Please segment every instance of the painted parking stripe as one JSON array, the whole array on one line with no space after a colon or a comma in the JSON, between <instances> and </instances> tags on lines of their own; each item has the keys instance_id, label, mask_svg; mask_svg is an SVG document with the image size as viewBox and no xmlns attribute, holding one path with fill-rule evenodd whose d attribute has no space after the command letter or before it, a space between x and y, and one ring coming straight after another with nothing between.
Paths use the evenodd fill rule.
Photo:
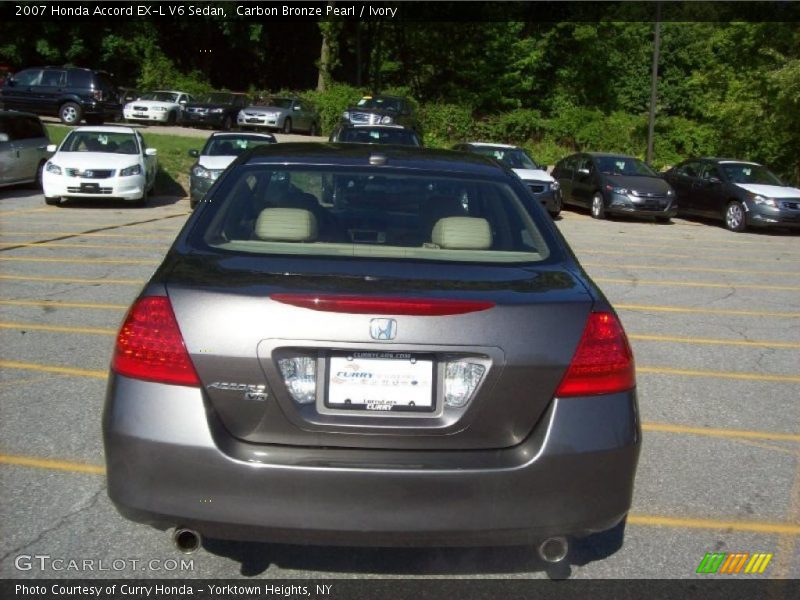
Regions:
<instances>
[{"instance_id":1,"label":"painted parking stripe","mask_svg":"<svg viewBox=\"0 0 800 600\"><path fill-rule=\"evenodd\" d=\"M783 382L792 383L800 383L800 375L784 375L738 372L699 370L682 369L662 367L637 366L636 369L637 374L650 374L697 377L757 381Z\"/></svg>"},{"instance_id":2,"label":"painted parking stripe","mask_svg":"<svg viewBox=\"0 0 800 600\"><path fill-rule=\"evenodd\" d=\"M750 532L796 536L800 536L800 525L792 523L785 523L750 521L706 519L662 516L632 513L628 515L627 522L632 525L667 527L682 529L726 530L741 532ZM106 471L104 466L100 465L17 455L0 454L0 464L20 466L42 469L103 475Z\"/></svg>"},{"instance_id":3,"label":"painted parking stripe","mask_svg":"<svg viewBox=\"0 0 800 600\"><path fill-rule=\"evenodd\" d=\"M129 305L80 302L59 301L49 300L14 300L6 299L0 301L0 305L19 306L53 307L58 308L92 309L103 310L109 310L122 311L127 309Z\"/></svg>"},{"instance_id":4,"label":"painted parking stripe","mask_svg":"<svg viewBox=\"0 0 800 600\"><path fill-rule=\"evenodd\" d=\"M795 270L787 271L766 271L762 269L726 269L698 267L688 267L680 265L650 265L613 263L613 264L581 262L583 267L603 268L612 269L631 269L648 270L671 271L709 273L742 274L753 274L769 276L800 276L800 271Z\"/></svg>"},{"instance_id":5,"label":"painted parking stripe","mask_svg":"<svg viewBox=\"0 0 800 600\"><path fill-rule=\"evenodd\" d=\"M65 375L102 379L107 379L108 371L81 369L77 368L54 366L56 365L45 365L18 361L0 360L0 368L20 370L28 370Z\"/></svg>"},{"instance_id":6,"label":"painted parking stripe","mask_svg":"<svg viewBox=\"0 0 800 600\"><path fill-rule=\"evenodd\" d=\"M762 317L791 318L800 318L800 312L760 311L737 309L702 308L660 305L646 305L619 303L613 303L614 308L621 311L661 312L695 314L724 315L729 316Z\"/></svg>"},{"instance_id":7,"label":"painted parking stripe","mask_svg":"<svg viewBox=\"0 0 800 600\"><path fill-rule=\"evenodd\" d=\"M800 286L789 286L754 284L732 283L723 283L692 281L656 280L646 280L627 278L614 278L592 277L593 281L601 283L620 284L636 286L656 286L679 287L724 288L722 289L750 289L780 291L800 291Z\"/></svg>"},{"instance_id":8,"label":"painted parking stripe","mask_svg":"<svg viewBox=\"0 0 800 600\"><path fill-rule=\"evenodd\" d=\"M785 348L796 349L800 348L800 343L759 340L744 340L722 339L667 336L639 334L628 334L628 339L639 341L651 341L663 343L676 343L706 345L727 345L749 347L774 348Z\"/></svg>"},{"instance_id":9,"label":"painted parking stripe","mask_svg":"<svg viewBox=\"0 0 800 600\"><path fill-rule=\"evenodd\" d=\"M793 442L800 443L800 434L782 433L776 433L765 431L743 430L738 430L718 428L695 427L663 423L645 422L641 426L643 431L648 432L655 432L701 436L734 439L745 439L756 440Z\"/></svg>"},{"instance_id":10,"label":"painted parking stripe","mask_svg":"<svg viewBox=\"0 0 800 600\"><path fill-rule=\"evenodd\" d=\"M570 245L579 256L588 255L607 256L624 256L630 259L631 253L623 251L610 251L579 249L580 243L574 243ZM695 255L668 253L658 253L636 252L636 257L655 257L665 259L690 259L695 260L699 257ZM771 259L762 259L747 257L747 263L764 263L783 266L788 262L796 262L800 263L800 261L791 261ZM710 261L719 261L730 262L730 257L721 257L705 255L701 258L705 262Z\"/></svg>"},{"instance_id":11,"label":"painted parking stripe","mask_svg":"<svg viewBox=\"0 0 800 600\"><path fill-rule=\"evenodd\" d=\"M695 245L692 240L675 240L683 243L681 244L668 245L666 244L653 244L630 242L623 240L625 247L652 249L660 249L671 251L685 252L687 248L686 244L691 244L692 250L713 252L717 254L725 254L733 256L741 256L741 251L732 246L730 249L721 249L718 245L702 246ZM619 244L614 245L608 242L606 238L595 244L592 243L583 235L580 240L576 240L574 245L576 250L580 248L582 244L591 244L591 249L610 249L619 248ZM772 245L768 248L774 252L789 252L796 251L796 248L789 246L783 247ZM566 236L569 239L574 233Z\"/></svg>"},{"instance_id":12,"label":"painted parking stripe","mask_svg":"<svg viewBox=\"0 0 800 600\"><path fill-rule=\"evenodd\" d=\"M157 264L161 261L154 259L107 259L85 258L80 257L72 258L66 258L15 256L2 256L0 261L7 262L28 262L51 263L86 264L108 264L131 265L140 265L144 264L153 265Z\"/></svg>"},{"instance_id":13,"label":"painted parking stripe","mask_svg":"<svg viewBox=\"0 0 800 600\"><path fill-rule=\"evenodd\" d=\"M175 236L155 234L121 233L117 234L107 233L86 233L79 231L68 231L70 232L60 231L55 232L48 230L30 231L14 232L4 231L0 232L0 236L39 236L43 235L52 236L96 237L105 238L123 238L127 239L132 238L163 239L174 239Z\"/></svg>"},{"instance_id":14,"label":"painted parking stripe","mask_svg":"<svg viewBox=\"0 0 800 600\"><path fill-rule=\"evenodd\" d=\"M31 331L40 331L60 333L85 334L96 335L116 335L117 331L114 329L104 328L82 327L63 326L49 325L30 323L4 322L0 322L0 329L7 329Z\"/></svg>"},{"instance_id":15,"label":"painted parking stripe","mask_svg":"<svg viewBox=\"0 0 800 600\"><path fill-rule=\"evenodd\" d=\"M165 252L169 247L169 243L162 246L151 244L103 244L81 243L61 243L44 241L40 242L35 242L15 243L0 243L0 248L12 246L17 248L36 249L49 249L53 248L66 249L110 249L133 250L148 250L160 252Z\"/></svg>"},{"instance_id":16,"label":"painted parking stripe","mask_svg":"<svg viewBox=\"0 0 800 600\"><path fill-rule=\"evenodd\" d=\"M120 279L75 278L71 278L51 276L32 276L0 275L0 280L39 282L50 282L80 284L91 284L106 285L110 284L119 285L143 285L146 280Z\"/></svg>"}]
</instances>

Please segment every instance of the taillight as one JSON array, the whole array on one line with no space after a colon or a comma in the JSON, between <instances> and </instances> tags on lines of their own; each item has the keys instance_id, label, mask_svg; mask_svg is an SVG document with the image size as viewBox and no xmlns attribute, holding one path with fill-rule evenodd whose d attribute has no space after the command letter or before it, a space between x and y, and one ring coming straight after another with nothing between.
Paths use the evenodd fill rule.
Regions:
<instances>
[{"instance_id":1,"label":"taillight","mask_svg":"<svg viewBox=\"0 0 800 600\"><path fill-rule=\"evenodd\" d=\"M486 310L494 306L493 302L483 301L389 297L354 296L294 294L272 294L270 298L278 302L319 311L359 314L382 314L428 316L438 316L462 314Z\"/></svg>"},{"instance_id":2,"label":"taillight","mask_svg":"<svg viewBox=\"0 0 800 600\"><path fill-rule=\"evenodd\" d=\"M163 383L192 386L199 386L200 382L185 346L184 342L168 298L161 296L141 297L130 310L118 334L111 368L118 374L134 378Z\"/></svg>"},{"instance_id":3,"label":"taillight","mask_svg":"<svg viewBox=\"0 0 800 600\"><path fill-rule=\"evenodd\" d=\"M626 336L619 320L612 312L593 312L589 316L581 339L568 369L556 392L556 397L577 396L585 396L618 392L632 389L635 385L635 370L633 356Z\"/></svg>"}]
</instances>

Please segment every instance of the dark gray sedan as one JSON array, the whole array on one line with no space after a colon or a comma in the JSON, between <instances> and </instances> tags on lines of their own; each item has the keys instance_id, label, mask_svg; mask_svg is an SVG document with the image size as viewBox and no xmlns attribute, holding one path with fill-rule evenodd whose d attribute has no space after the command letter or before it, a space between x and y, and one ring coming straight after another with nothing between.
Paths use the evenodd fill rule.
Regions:
<instances>
[{"instance_id":1,"label":"dark gray sedan","mask_svg":"<svg viewBox=\"0 0 800 600\"><path fill-rule=\"evenodd\" d=\"M201 536L299 543L419 545L534 544L541 558L555 564L566 559L569 539L616 527L629 513L641 440L633 358L624 331L612 307L580 267L542 206L524 201L528 193L520 179L498 162L465 153L347 144L278 144L259 147L235 160L186 223L164 261L130 309L115 343L103 422L109 495L121 513L132 520L175 529L174 542L184 552L199 548Z\"/></svg>"}]
</instances>

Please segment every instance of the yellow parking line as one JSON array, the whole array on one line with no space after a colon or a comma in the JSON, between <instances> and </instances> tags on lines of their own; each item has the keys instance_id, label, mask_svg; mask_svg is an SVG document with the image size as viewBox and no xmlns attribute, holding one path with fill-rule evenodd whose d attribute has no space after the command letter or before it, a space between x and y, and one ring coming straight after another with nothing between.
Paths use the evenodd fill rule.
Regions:
<instances>
[{"instance_id":1,"label":"yellow parking line","mask_svg":"<svg viewBox=\"0 0 800 600\"><path fill-rule=\"evenodd\" d=\"M800 274L797 270L789 271L769 271L754 269L728 269L697 267L688 267L681 265L649 265L627 264L613 263L611 264L599 263L581 262L582 266L587 267L594 267L616 269L631 269L688 272L711 273L752 274L771 276L798 276Z\"/></svg>"},{"instance_id":2,"label":"yellow parking line","mask_svg":"<svg viewBox=\"0 0 800 600\"><path fill-rule=\"evenodd\" d=\"M160 247L152 244L108 244L74 243L70 244L66 243L50 242L28 242L12 243L10 242L0 243L0 248L5 247L20 247L36 249L62 248L65 249L113 249L136 250L143 249L162 252L166 250L170 245L166 244Z\"/></svg>"},{"instance_id":3,"label":"yellow parking line","mask_svg":"<svg viewBox=\"0 0 800 600\"><path fill-rule=\"evenodd\" d=\"M685 426L662 423L645 422L641 425L643 431L695 435L734 439L749 439L775 441L800 442L800 434L776 433L764 431L742 430Z\"/></svg>"},{"instance_id":4,"label":"yellow parking line","mask_svg":"<svg viewBox=\"0 0 800 600\"><path fill-rule=\"evenodd\" d=\"M147 259L103 259L83 258L79 257L73 258L32 257L11 256L1 256L0 261L17 262L34 262L57 263L86 264L115 264L134 265L147 264L151 265L158 264L159 260Z\"/></svg>"},{"instance_id":5,"label":"yellow parking line","mask_svg":"<svg viewBox=\"0 0 800 600\"><path fill-rule=\"evenodd\" d=\"M5 464L32 467L42 469L60 470L72 472L76 472L96 474L105 474L105 468L102 466L76 462L47 459L25 456L0 454L0 464Z\"/></svg>"},{"instance_id":6,"label":"yellow parking line","mask_svg":"<svg viewBox=\"0 0 800 600\"><path fill-rule=\"evenodd\" d=\"M800 376L796 375L780 375L738 372L729 372L700 370L680 369L661 367L636 366L636 373L672 375L740 380L800 383Z\"/></svg>"},{"instance_id":7,"label":"yellow parking line","mask_svg":"<svg viewBox=\"0 0 800 600\"><path fill-rule=\"evenodd\" d=\"M32 363L4 360L0 360L0 367L8 369L30 370L34 371L58 374L101 379L106 380L108 375L107 371L81 369L68 367L63 367L51 365L44 365Z\"/></svg>"},{"instance_id":8,"label":"yellow parking line","mask_svg":"<svg viewBox=\"0 0 800 600\"><path fill-rule=\"evenodd\" d=\"M765 341L761 340L757 341L742 340L722 339L701 338L668 336L637 334L628 334L629 339L640 341L651 341L669 343L702 344L703 345L727 345L753 347L778 348L800 348L800 343L783 342L775 341Z\"/></svg>"},{"instance_id":9,"label":"yellow parking line","mask_svg":"<svg viewBox=\"0 0 800 600\"><path fill-rule=\"evenodd\" d=\"M635 525L670 527L684 529L730 530L734 531L800 536L800 525L792 523L782 523L751 521L723 520L691 518L683 518L649 515L644 515L632 513L628 515L627 523Z\"/></svg>"},{"instance_id":10,"label":"yellow parking line","mask_svg":"<svg viewBox=\"0 0 800 600\"><path fill-rule=\"evenodd\" d=\"M46 300L42 301L32 300L0 300L0 305L25 306L68 308L90 309L111 310L125 310L129 307L127 305L94 303L84 302L73 302Z\"/></svg>"},{"instance_id":11,"label":"yellow parking line","mask_svg":"<svg viewBox=\"0 0 800 600\"><path fill-rule=\"evenodd\" d=\"M650 285L655 286L688 287L721 288L728 289L751 289L781 291L800 291L800 286L788 286L753 284L727 283L720 283L693 281L651 280L646 280L623 278L611 278L593 277L594 282L607 283L613 283L626 284L636 286L645 286Z\"/></svg>"},{"instance_id":12,"label":"yellow parking line","mask_svg":"<svg viewBox=\"0 0 800 600\"><path fill-rule=\"evenodd\" d=\"M21 281L41 281L65 283L86 284L107 284L130 285L142 285L144 280L121 279L71 278L47 276L27 276L5 275L0 275L0 279L4 280Z\"/></svg>"},{"instance_id":13,"label":"yellow parking line","mask_svg":"<svg viewBox=\"0 0 800 600\"><path fill-rule=\"evenodd\" d=\"M127 233L112 234L110 233L84 233L80 231L68 231L70 232L58 231L54 232L49 230L41 231L26 231L18 232L0 231L0 235L5 236L48 236L46 237L61 236L90 237L125 238L137 238L160 239L174 239L175 236L165 235Z\"/></svg>"},{"instance_id":14,"label":"yellow parking line","mask_svg":"<svg viewBox=\"0 0 800 600\"><path fill-rule=\"evenodd\" d=\"M114 335L118 332L114 329L104 328L76 327L48 325L28 323L0 322L0 329L21 329L35 331L42 331L64 333L86 334L105 335Z\"/></svg>"},{"instance_id":15,"label":"yellow parking line","mask_svg":"<svg viewBox=\"0 0 800 600\"><path fill-rule=\"evenodd\" d=\"M617 310L641 311L646 312L663 312L697 314L706 314L736 316L759 317L800 318L800 312L761 311L732 309L702 308L658 305L641 305L635 304L615 303L614 306Z\"/></svg>"},{"instance_id":16,"label":"yellow parking line","mask_svg":"<svg viewBox=\"0 0 800 600\"><path fill-rule=\"evenodd\" d=\"M714 245L699 245L697 243L711 240L683 239L678 238L669 240L662 238L635 238L639 239L660 239L675 242L675 244L644 243L631 241L627 234L619 239L625 247L676 249L680 251L686 251L688 245L694 250L712 250L719 253L740 254L740 243L753 244L749 242L740 242L728 243L722 240L713 242ZM602 247L612 247L608 237L588 236L584 234L573 233L566 237L574 236L581 236L576 241L576 246L582 243L593 245L598 244ZM782 244L775 242L765 242L761 245L772 250L791 251L796 249L791 243Z\"/></svg>"},{"instance_id":17,"label":"yellow parking line","mask_svg":"<svg viewBox=\"0 0 800 600\"><path fill-rule=\"evenodd\" d=\"M631 254L629 251L603 251L594 249L590 250L579 250L579 246L576 242L572 247L579 256L587 255L618 256L624 256L630 258ZM656 257L664 259L697 259L696 255L665 253L658 253L636 252L636 257ZM791 261L787 261L772 259L760 259L748 257L747 263L765 263L782 266ZM722 257L703 255L703 261L715 260L720 261L730 262L730 257Z\"/></svg>"},{"instance_id":18,"label":"yellow parking line","mask_svg":"<svg viewBox=\"0 0 800 600\"><path fill-rule=\"evenodd\" d=\"M0 211L0 216L14 216L20 214L26 214L30 213L46 211L51 210L47 207L42 207L34 209L30 209L8 210Z\"/></svg>"}]
</instances>

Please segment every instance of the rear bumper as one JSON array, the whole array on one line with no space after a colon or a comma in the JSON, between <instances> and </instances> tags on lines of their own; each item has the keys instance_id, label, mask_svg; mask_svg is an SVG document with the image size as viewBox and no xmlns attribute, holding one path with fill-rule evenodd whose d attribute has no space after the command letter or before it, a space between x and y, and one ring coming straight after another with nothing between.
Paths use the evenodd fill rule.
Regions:
<instances>
[{"instance_id":1,"label":"rear bumper","mask_svg":"<svg viewBox=\"0 0 800 600\"><path fill-rule=\"evenodd\" d=\"M234 440L206 407L200 389L141 382L111 374L104 418L104 432L109 496L124 517L163 528L179 525L193 527L208 537L279 542L384 545L452 545L533 543L549 535L585 535L613 527L626 515L631 504L634 477L641 441L635 391L599 397L555 400L527 440L514 448L470 452L343 449L257 445Z\"/></svg>"}]
</instances>

